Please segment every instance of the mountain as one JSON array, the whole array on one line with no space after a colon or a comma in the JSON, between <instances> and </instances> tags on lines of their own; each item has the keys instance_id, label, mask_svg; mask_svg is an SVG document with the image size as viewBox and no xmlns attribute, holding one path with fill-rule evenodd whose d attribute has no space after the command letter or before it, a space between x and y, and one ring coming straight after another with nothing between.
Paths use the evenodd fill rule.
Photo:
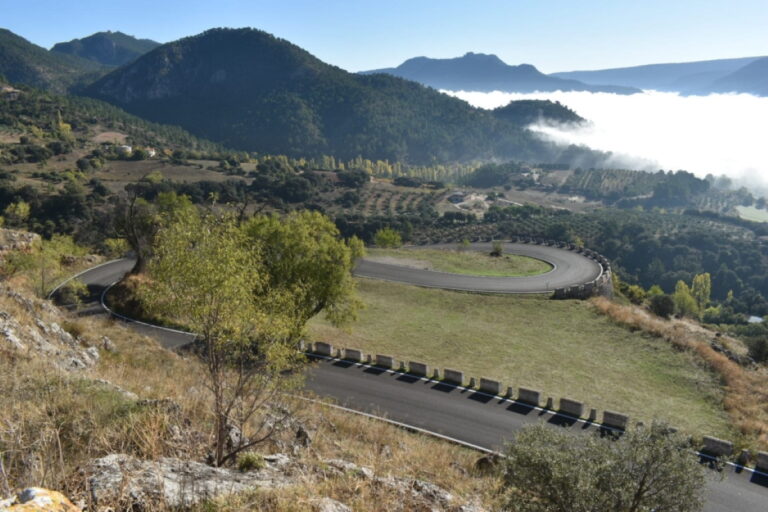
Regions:
<instances>
[{"instance_id":1,"label":"mountain","mask_svg":"<svg viewBox=\"0 0 768 512\"><path fill-rule=\"evenodd\" d=\"M93 80L101 74L101 66L96 63L74 56L51 53L6 29L0 29L0 73L11 83L28 85L41 89L57 92L64 92L71 88Z\"/></svg>"},{"instance_id":2,"label":"mountain","mask_svg":"<svg viewBox=\"0 0 768 512\"><path fill-rule=\"evenodd\" d=\"M719 92L724 93L731 92L748 93L763 96L768 96L768 56L754 61L730 74L715 81L706 90L710 92Z\"/></svg>"},{"instance_id":3,"label":"mountain","mask_svg":"<svg viewBox=\"0 0 768 512\"><path fill-rule=\"evenodd\" d=\"M148 39L138 39L120 32L99 32L87 37L66 42L58 43L51 48L50 52L75 56L95 62L105 66L116 67L123 65L148 52L161 44Z\"/></svg>"},{"instance_id":4,"label":"mountain","mask_svg":"<svg viewBox=\"0 0 768 512\"><path fill-rule=\"evenodd\" d=\"M358 156L417 164L502 157L545 161L551 157L551 147L517 124L495 116L492 112L472 107L465 102L410 81L383 74L357 75L324 63L297 46L256 29L215 29L164 45L103 77L85 91L87 95L113 103L132 113L158 122L179 125L197 135L236 149L304 157L329 155L350 160Z\"/></svg>"},{"instance_id":5,"label":"mountain","mask_svg":"<svg viewBox=\"0 0 768 512\"><path fill-rule=\"evenodd\" d=\"M497 108L492 111L495 117L521 126L525 126L542 121L558 123L583 123L587 121L575 112L559 102L555 102L548 100L518 100L511 102L505 106Z\"/></svg>"},{"instance_id":6,"label":"mountain","mask_svg":"<svg viewBox=\"0 0 768 512\"><path fill-rule=\"evenodd\" d=\"M566 79L579 80L589 84L608 83L643 89L652 89L661 91L684 92L696 90L705 90L714 82L761 58L759 57L747 57L749 58L726 59L679 63L654 64L630 67L589 71L576 71L555 73L550 76Z\"/></svg>"},{"instance_id":7,"label":"mountain","mask_svg":"<svg viewBox=\"0 0 768 512\"><path fill-rule=\"evenodd\" d=\"M508 92L567 91L611 92L622 94L632 94L640 91L631 87L619 87L607 85L588 85L575 80L552 77L539 72L534 66L527 64L515 66L508 65L495 55L479 54L470 52L461 57L446 59L436 59L421 57L409 59L397 67L361 72L366 75L382 73L412 80L437 89L450 90L481 91L488 92L497 90Z\"/></svg>"}]
</instances>

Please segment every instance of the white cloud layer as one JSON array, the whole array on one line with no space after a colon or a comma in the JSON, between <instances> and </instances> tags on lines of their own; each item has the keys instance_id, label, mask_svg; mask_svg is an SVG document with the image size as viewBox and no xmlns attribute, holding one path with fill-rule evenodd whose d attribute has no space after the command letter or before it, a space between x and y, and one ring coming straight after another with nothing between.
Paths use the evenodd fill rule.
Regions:
<instances>
[{"instance_id":1,"label":"white cloud layer","mask_svg":"<svg viewBox=\"0 0 768 512\"><path fill-rule=\"evenodd\" d=\"M557 142L583 144L595 149L613 152L619 158L617 162L631 168L676 170L683 169L702 177L709 173L716 175L724 174L740 182L763 187L768 185L768 135L765 127L768 120L768 99L744 94L734 94L684 97L674 93L650 91L640 94L626 96L606 93L564 92L521 94L496 92L488 93L459 91L447 93L463 99L473 105L489 109L507 104L510 100L531 99L547 99L561 102L592 122L591 127L574 129L563 126L533 126L532 129Z\"/></svg>"}]
</instances>

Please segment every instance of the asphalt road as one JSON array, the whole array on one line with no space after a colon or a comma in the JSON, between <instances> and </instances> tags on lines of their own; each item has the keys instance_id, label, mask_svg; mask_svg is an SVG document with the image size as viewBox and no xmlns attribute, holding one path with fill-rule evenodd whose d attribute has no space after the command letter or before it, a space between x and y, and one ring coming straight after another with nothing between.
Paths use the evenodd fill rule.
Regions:
<instances>
[{"instance_id":1,"label":"asphalt road","mask_svg":"<svg viewBox=\"0 0 768 512\"><path fill-rule=\"evenodd\" d=\"M547 293L559 288L582 284L592 281L600 275L601 267L596 261L587 258L578 253L554 247L528 244L502 243L504 253L533 257L550 263L554 268L549 272L535 276L515 277L495 277L475 276L432 271L362 260L356 266L355 275L365 277L429 287L465 291L495 293ZM425 246L416 246L409 249L415 252L413 257L418 258L418 251L426 249L455 249L457 244L437 244ZM475 243L470 245L469 250L491 252L492 243Z\"/></svg>"},{"instance_id":2,"label":"asphalt road","mask_svg":"<svg viewBox=\"0 0 768 512\"><path fill-rule=\"evenodd\" d=\"M512 433L527 424L542 422L566 427L578 432L595 430L596 426L511 401L425 379L336 360L319 359L308 372L306 388L320 397L331 398L338 404L355 410L369 413L432 432L486 449L497 450L509 439ZM768 512L768 476L729 466L723 473L726 477L721 481L713 470L709 488L705 512ZM90 288L92 301L83 310L84 314L107 314L99 300L105 288L120 278L133 264L128 260L118 260L87 271L78 277ZM129 324L138 331L156 338L164 347L174 349L192 340L192 335L151 326L136 321Z\"/></svg>"}]
</instances>

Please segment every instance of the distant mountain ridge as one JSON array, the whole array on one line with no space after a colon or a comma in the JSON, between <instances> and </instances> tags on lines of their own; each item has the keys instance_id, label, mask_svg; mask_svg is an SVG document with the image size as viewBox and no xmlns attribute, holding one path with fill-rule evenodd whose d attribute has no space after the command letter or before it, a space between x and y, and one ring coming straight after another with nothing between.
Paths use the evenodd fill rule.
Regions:
<instances>
[{"instance_id":1,"label":"distant mountain ridge","mask_svg":"<svg viewBox=\"0 0 768 512\"><path fill-rule=\"evenodd\" d=\"M717 80L711 84L708 91L715 92L741 92L753 94L761 96L768 96L768 56L754 61L728 75Z\"/></svg>"},{"instance_id":2,"label":"distant mountain ridge","mask_svg":"<svg viewBox=\"0 0 768 512\"><path fill-rule=\"evenodd\" d=\"M549 76L578 80L588 83L612 83L625 86L689 94L707 94L711 92L752 92L748 89L759 90L760 79L764 83L768 83L768 74L764 74L756 70L757 74L743 77L747 81L742 83L738 74L735 78L726 80L727 77L763 58L764 57L745 57L747 58L724 59L678 63L668 63L589 71L575 71L554 73ZM752 84L752 80L758 83Z\"/></svg>"},{"instance_id":3,"label":"distant mountain ridge","mask_svg":"<svg viewBox=\"0 0 768 512\"><path fill-rule=\"evenodd\" d=\"M75 56L95 62L105 66L115 67L123 65L161 45L149 39L139 39L121 32L104 31L96 33L84 38L58 43L51 48L50 52Z\"/></svg>"},{"instance_id":4,"label":"distant mountain ridge","mask_svg":"<svg viewBox=\"0 0 768 512\"><path fill-rule=\"evenodd\" d=\"M496 91L529 93L527 92L572 91L607 92L622 94L634 94L641 90L631 87L608 85L590 85L575 80L549 76L538 71L533 65L525 64L514 66L505 63L495 55L470 52L461 57L445 59L436 59L425 57L418 57L407 60L397 67L365 71L361 73L366 75L382 73L412 80L437 89L475 91L487 92Z\"/></svg>"},{"instance_id":5,"label":"distant mountain ridge","mask_svg":"<svg viewBox=\"0 0 768 512\"><path fill-rule=\"evenodd\" d=\"M29 85L38 88L60 93L65 92L72 88L94 80L104 72L101 65L75 56L52 53L41 47L34 44L6 29L0 29L0 74L13 83Z\"/></svg>"},{"instance_id":6,"label":"distant mountain ridge","mask_svg":"<svg viewBox=\"0 0 768 512\"><path fill-rule=\"evenodd\" d=\"M404 79L382 74L366 75L353 74L323 62L297 46L256 29L212 29L201 34L163 45L103 77L86 90L87 95L110 102L130 112L153 121L179 125L195 134L237 149L293 156L316 156L325 154L347 159L360 156L415 164L497 158L511 158L547 161L556 160L561 150L541 140L513 119L514 113L504 112L500 114L472 107L465 102ZM540 110L557 114L564 108L548 104Z\"/></svg>"}]
</instances>

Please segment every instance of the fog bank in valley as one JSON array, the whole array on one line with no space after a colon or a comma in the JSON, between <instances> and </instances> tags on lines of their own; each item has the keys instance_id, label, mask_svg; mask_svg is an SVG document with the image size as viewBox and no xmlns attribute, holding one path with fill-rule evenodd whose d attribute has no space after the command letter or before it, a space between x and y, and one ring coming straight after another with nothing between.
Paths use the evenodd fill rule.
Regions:
<instances>
[{"instance_id":1,"label":"fog bank in valley","mask_svg":"<svg viewBox=\"0 0 768 512\"><path fill-rule=\"evenodd\" d=\"M768 186L768 137L765 132L768 119L768 98L760 98L745 94L725 94L686 97L673 93L651 91L628 96L605 93L563 92L523 94L495 92L489 93L458 91L449 93L479 107L491 109L519 99L547 99L563 103L591 122L588 127L533 125L532 129L557 143L583 144L595 149L613 152L617 156L616 163L623 167L651 170L686 170L702 177L709 173L716 175L725 174L740 183L761 188Z\"/></svg>"}]
</instances>

